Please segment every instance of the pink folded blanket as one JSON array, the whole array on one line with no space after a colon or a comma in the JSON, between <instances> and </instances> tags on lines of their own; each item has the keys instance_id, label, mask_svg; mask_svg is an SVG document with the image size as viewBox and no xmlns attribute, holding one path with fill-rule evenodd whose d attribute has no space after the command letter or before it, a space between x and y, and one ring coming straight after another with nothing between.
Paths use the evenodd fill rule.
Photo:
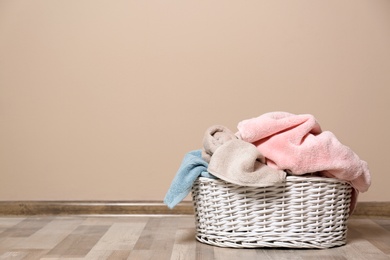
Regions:
<instances>
[{"instance_id":1,"label":"pink folded blanket","mask_svg":"<svg viewBox=\"0 0 390 260\"><path fill-rule=\"evenodd\" d=\"M277 169L285 170L295 175L319 172L325 176L339 179L349 181L354 188L359 192L363 192L367 191L371 183L371 178L367 163L359 158L351 149L340 143L333 133L326 131L322 131L320 126L314 117L308 114L296 115L285 112L270 112L262 115L258 117L241 121L238 125L238 131L237 135L243 140L254 144L260 152L266 159L268 165Z\"/></svg>"}]
</instances>

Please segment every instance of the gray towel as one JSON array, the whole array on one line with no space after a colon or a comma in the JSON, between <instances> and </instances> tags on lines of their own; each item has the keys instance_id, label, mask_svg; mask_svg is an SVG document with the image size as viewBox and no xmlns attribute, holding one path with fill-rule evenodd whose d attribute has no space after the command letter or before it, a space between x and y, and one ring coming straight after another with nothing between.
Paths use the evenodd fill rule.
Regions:
<instances>
[{"instance_id":1,"label":"gray towel","mask_svg":"<svg viewBox=\"0 0 390 260\"><path fill-rule=\"evenodd\" d=\"M284 171L275 169L268 166L264 163L265 159L264 158L253 144L247 142L239 139L228 141L218 147L211 157L208 167L208 172L220 178L221 179L231 183L243 186L248 186L265 187L284 182L287 174Z\"/></svg>"},{"instance_id":2,"label":"gray towel","mask_svg":"<svg viewBox=\"0 0 390 260\"><path fill-rule=\"evenodd\" d=\"M237 139L237 138L233 132L224 126L220 125L213 125L206 130L203 140L202 157L206 162L210 161L211 157L217 148L228 141L232 140Z\"/></svg>"}]
</instances>

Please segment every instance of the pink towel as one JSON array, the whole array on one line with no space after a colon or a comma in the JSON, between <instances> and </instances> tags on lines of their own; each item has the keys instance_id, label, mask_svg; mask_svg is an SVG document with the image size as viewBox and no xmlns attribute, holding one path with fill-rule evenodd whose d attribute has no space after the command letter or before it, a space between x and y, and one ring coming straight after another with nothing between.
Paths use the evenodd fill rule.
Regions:
<instances>
[{"instance_id":1,"label":"pink towel","mask_svg":"<svg viewBox=\"0 0 390 260\"><path fill-rule=\"evenodd\" d=\"M256 118L249 119L242 121L238 124L238 132L236 135L245 141L255 144L260 152L267 160L267 165L278 169L285 170L295 175L319 172L328 177L332 177L348 181L357 191L362 192L367 191L371 183L370 175L367 163L359 158L352 150L338 141L334 134L328 131L322 131L316 119L311 115L296 115L285 112L270 112L262 115Z\"/></svg>"}]
</instances>

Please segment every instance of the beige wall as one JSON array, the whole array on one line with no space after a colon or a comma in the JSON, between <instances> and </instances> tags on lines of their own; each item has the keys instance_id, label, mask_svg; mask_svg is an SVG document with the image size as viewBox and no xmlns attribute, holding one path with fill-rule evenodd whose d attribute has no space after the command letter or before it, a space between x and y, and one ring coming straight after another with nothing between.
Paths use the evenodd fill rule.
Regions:
<instances>
[{"instance_id":1,"label":"beige wall","mask_svg":"<svg viewBox=\"0 0 390 260\"><path fill-rule=\"evenodd\" d=\"M222 124L235 131L238 121L276 110L314 114L324 130L331 131L370 165L373 181L370 190L359 198L363 201L390 201L389 147L390 107L390 1L311 1L179 1L5 1L0 2L0 200L162 200L185 153L200 148L204 130L214 124Z\"/></svg>"}]
</instances>

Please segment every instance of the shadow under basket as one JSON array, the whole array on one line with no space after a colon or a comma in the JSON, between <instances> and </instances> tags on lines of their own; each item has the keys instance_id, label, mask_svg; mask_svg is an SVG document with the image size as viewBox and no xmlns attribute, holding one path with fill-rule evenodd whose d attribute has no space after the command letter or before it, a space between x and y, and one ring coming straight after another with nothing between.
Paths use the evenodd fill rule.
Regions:
<instances>
[{"instance_id":1,"label":"shadow under basket","mask_svg":"<svg viewBox=\"0 0 390 260\"><path fill-rule=\"evenodd\" d=\"M197 179L192 188L192 194L195 212L196 238L200 242L216 246L238 248L263 248L267 247L280 248L329 248L346 244L347 234L347 222L349 215L352 188L349 183L331 178L292 176L287 176L285 183L267 187L251 187L235 185L221 180L201 177Z\"/></svg>"}]
</instances>

